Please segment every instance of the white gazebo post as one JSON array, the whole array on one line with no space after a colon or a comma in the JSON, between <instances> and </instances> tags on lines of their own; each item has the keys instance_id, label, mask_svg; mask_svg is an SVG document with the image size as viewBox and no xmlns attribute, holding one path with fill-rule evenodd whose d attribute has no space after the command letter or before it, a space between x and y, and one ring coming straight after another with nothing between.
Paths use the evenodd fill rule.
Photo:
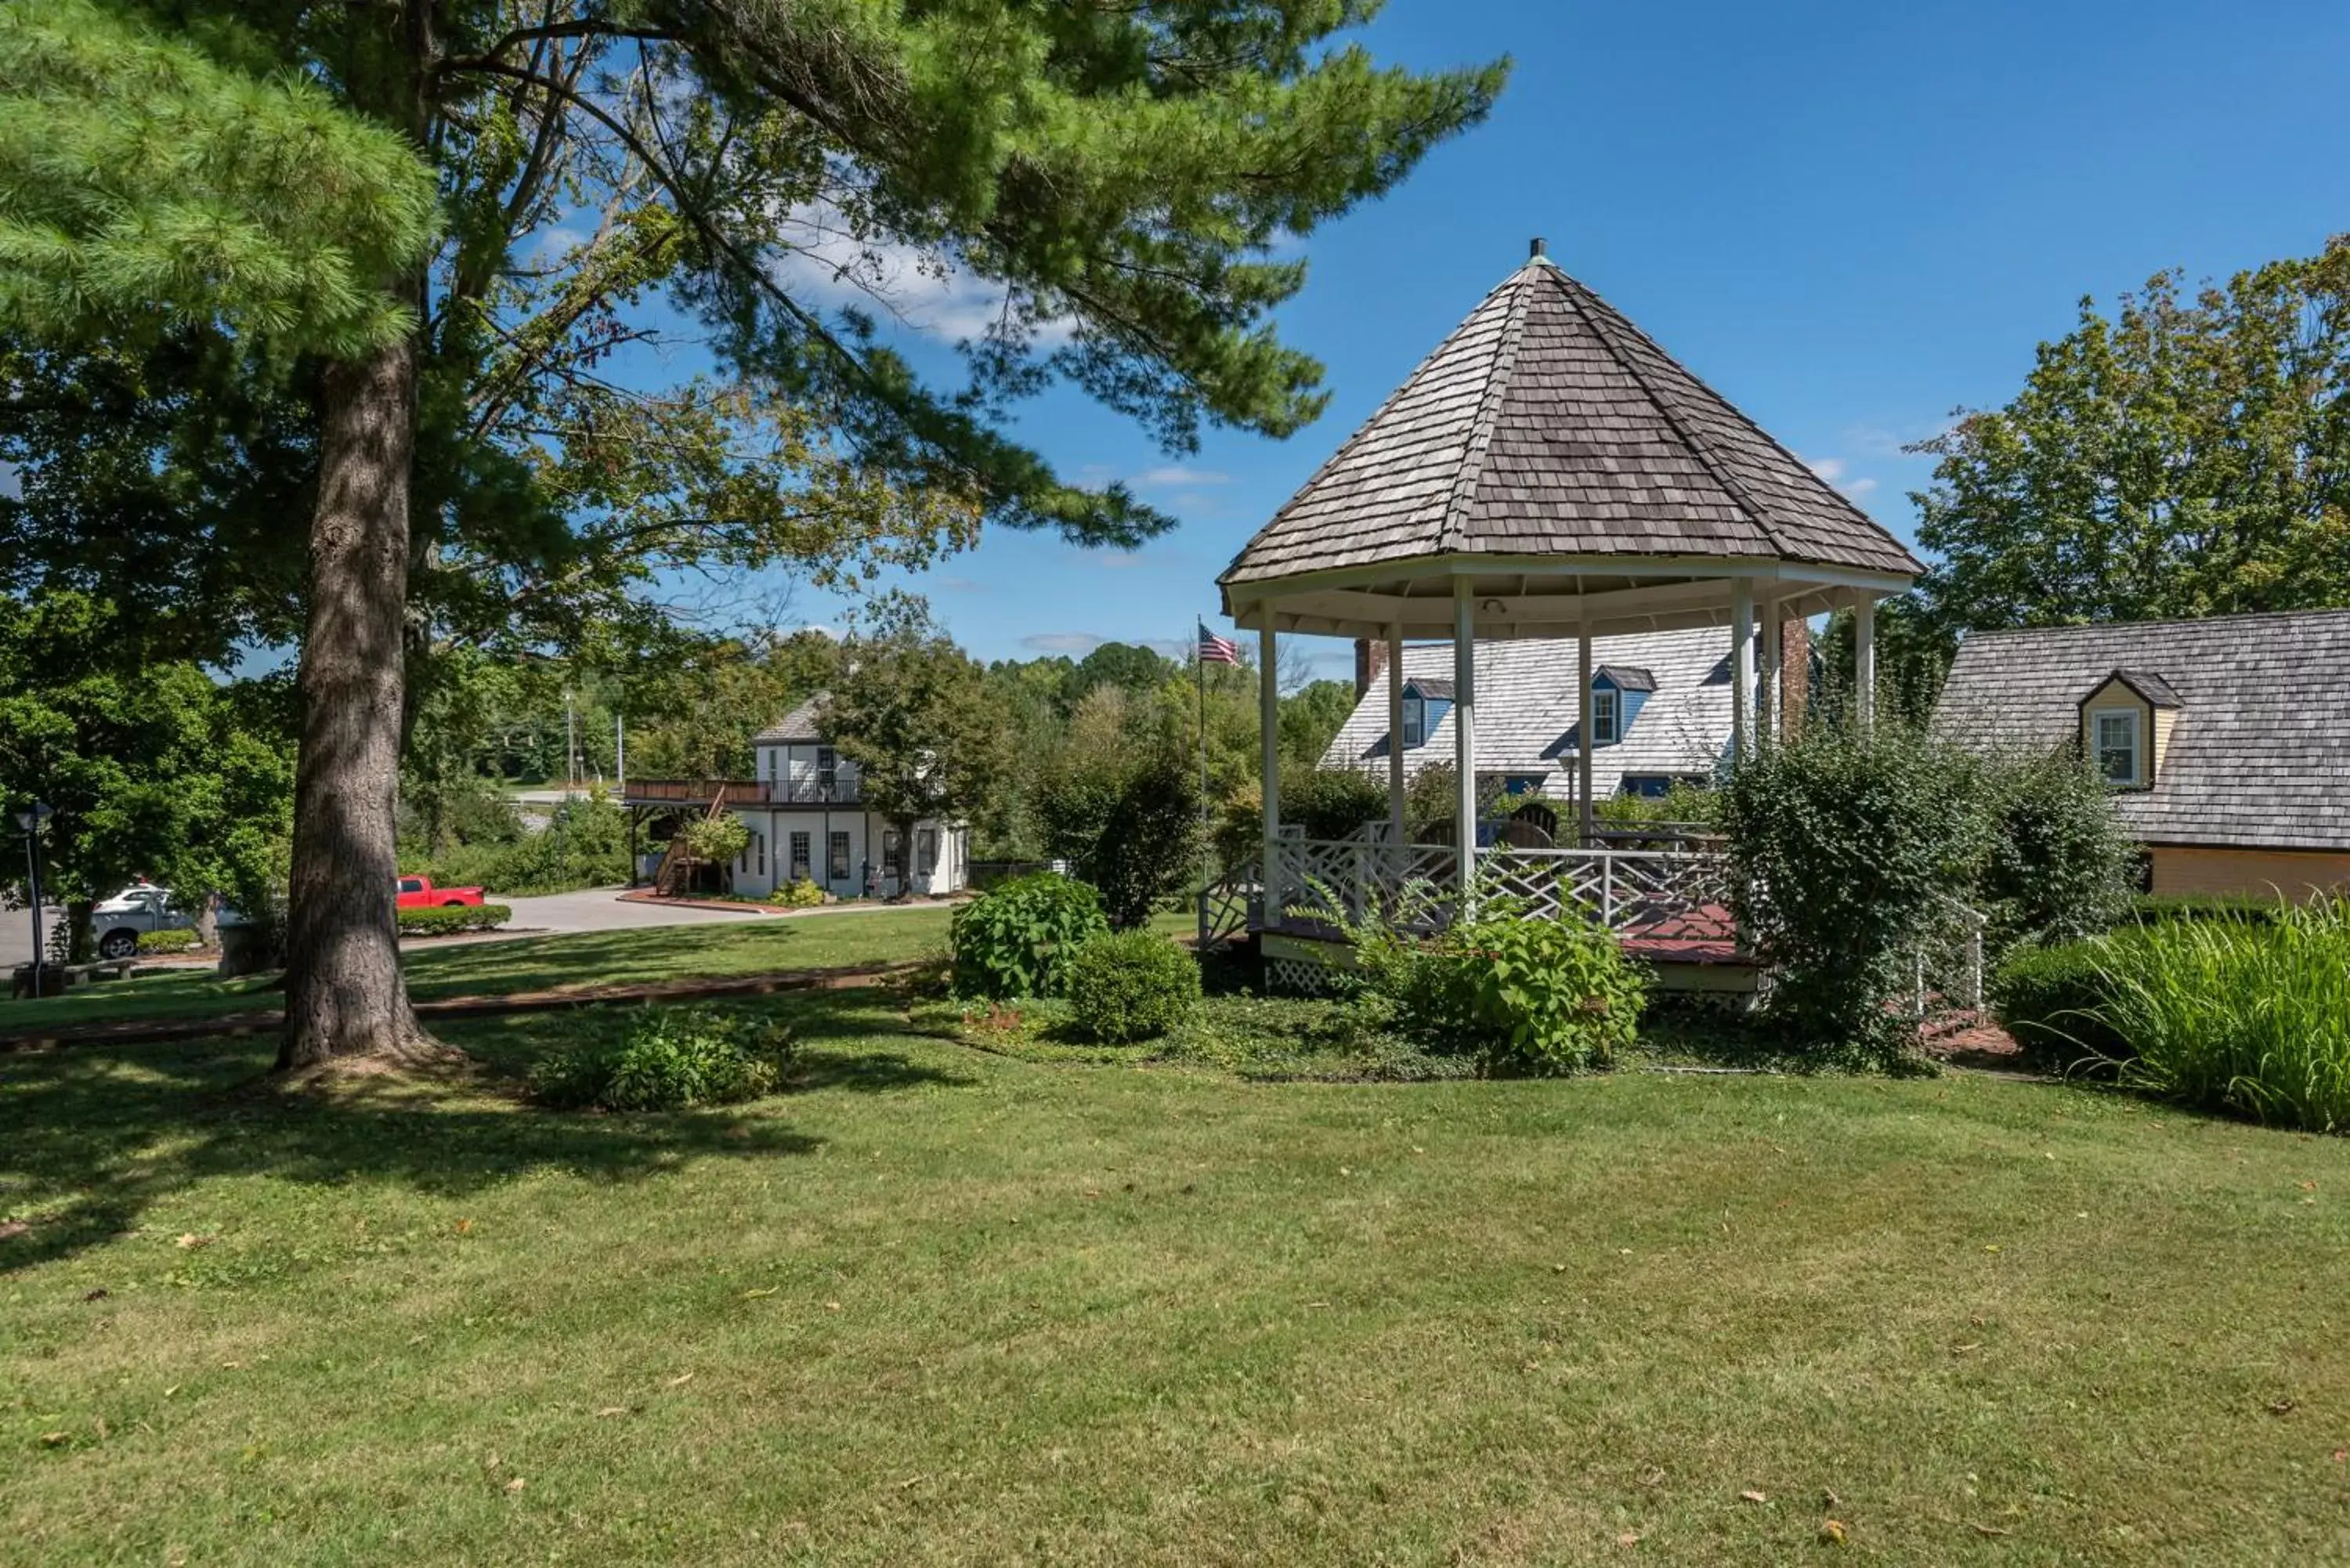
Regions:
<instances>
[{"instance_id":1,"label":"white gazebo post","mask_svg":"<svg viewBox=\"0 0 2350 1568\"><path fill-rule=\"evenodd\" d=\"M1454 578L1454 718L1457 779L1456 838L1458 877L1464 918L1473 894L1477 817L1474 721L1474 602L1471 579L1462 575Z\"/></svg>"},{"instance_id":2,"label":"white gazebo post","mask_svg":"<svg viewBox=\"0 0 2350 1568\"><path fill-rule=\"evenodd\" d=\"M1734 762L1742 762L1749 753L1752 727L1754 679L1752 663L1754 635L1754 600L1752 581L1742 576L1733 585L1731 665L1731 754Z\"/></svg>"},{"instance_id":3,"label":"white gazebo post","mask_svg":"<svg viewBox=\"0 0 2350 1568\"><path fill-rule=\"evenodd\" d=\"M1272 605L1263 605L1259 636L1260 678L1261 767L1263 807L1262 882L1265 905L1263 919L1267 925L1277 924L1283 912L1280 866L1280 816L1278 735L1277 642Z\"/></svg>"},{"instance_id":4,"label":"white gazebo post","mask_svg":"<svg viewBox=\"0 0 2350 1568\"><path fill-rule=\"evenodd\" d=\"M1576 797L1579 847L1590 848L1595 824L1593 748L1594 742L1593 641L1588 607L1582 608L1578 619L1578 694Z\"/></svg>"},{"instance_id":5,"label":"white gazebo post","mask_svg":"<svg viewBox=\"0 0 2350 1568\"><path fill-rule=\"evenodd\" d=\"M1387 639L1387 663L1389 823L1391 841L1399 846L1405 842L1406 780L1404 749L1401 742L1404 677L1402 670L1403 630L1399 620L1389 628Z\"/></svg>"},{"instance_id":6,"label":"white gazebo post","mask_svg":"<svg viewBox=\"0 0 2350 1568\"><path fill-rule=\"evenodd\" d=\"M1875 621L1875 598L1864 593L1855 605L1855 677L1854 716L1858 727L1865 732L1873 727L1876 689Z\"/></svg>"},{"instance_id":7,"label":"white gazebo post","mask_svg":"<svg viewBox=\"0 0 2350 1568\"><path fill-rule=\"evenodd\" d=\"M1756 691L1756 735L1760 741L1775 740L1782 732L1777 706L1783 687L1782 661L1783 635L1782 602L1775 595L1763 602Z\"/></svg>"}]
</instances>

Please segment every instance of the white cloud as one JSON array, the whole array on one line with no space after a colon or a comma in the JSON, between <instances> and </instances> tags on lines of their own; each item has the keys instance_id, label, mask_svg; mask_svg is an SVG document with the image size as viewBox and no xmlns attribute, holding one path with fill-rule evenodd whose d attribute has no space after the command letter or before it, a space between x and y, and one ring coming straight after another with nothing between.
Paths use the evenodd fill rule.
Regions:
<instances>
[{"instance_id":1,"label":"white cloud","mask_svg":"<svg viewBox=\"0 0 2350 1568\"><path fill-rule=\"evenodd\" d=\"M1021 639L1022 646L1033 651L1052 654L1081 655L1089 652L1107 639L1096 634L1081 632L1055 632L1027 635Z\"/></svg>"},{"instance_id":2,"label":"white cloud","mask_svg":"<svg viewBox=\"0 0 2350 1568\"><path fill-rule=\"evenodd\" d=\"M1138 490L1161 490L1180 487L1224 485L1232 483L1231 474L1219 471L1198 469L1178 464L1170 464L1147 469L1130 476L1128 483Z\"/></svg>"},{"instance_id":3,"label":"white cloud","mask_svg":"<svg viewBox=\"0 0 2350 1568\"><path fill-rule=\"evenodd\" d=\"M1861 476L1849 476L1851 464L1845 459L1833 457L1815 460L1805 460L1810 470L1823 481L1836 488L1846 496L1856 501L1878 488L1879 481L1874 477Z\"/></svg>"},{"instance_id":4,"label":"white cloud","mask_svg":"<svg viewBox=\"0 0 2350 1568\"><path fill-rule=\"evenodd\" d=\"M1003 285L970 273L948 256L882 236L858 237L836 209L822 202L795 205L785 223L795 247L776 266L781 281L795 294L830 307L856 307L880 313L920 333L951 341L966 341L982 337L1003 317L1006 291ZM1038 328L1037 340L1048 346L1066 339L1072 329L1067 322L1046 322Z\"/></svg>"}]
</instances>

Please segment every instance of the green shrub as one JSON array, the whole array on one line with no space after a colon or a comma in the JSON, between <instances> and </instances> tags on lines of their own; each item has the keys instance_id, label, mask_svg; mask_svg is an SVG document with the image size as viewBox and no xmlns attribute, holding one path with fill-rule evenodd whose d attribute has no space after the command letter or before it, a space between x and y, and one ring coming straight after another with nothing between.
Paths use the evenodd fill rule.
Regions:
<instances>
[{"instance_id":1,"label":"green shrub","mask_svg":"<svg viewBox=\"0 0 2350 1568\"><path fill-rule=\"evenodd\" d=\"M1358 959L1358 1026L1367 1035L1390 1032L1427 1052L1475 1056L1490 1070L1562 1074L1603 1065L1636 1040L1647 980L1607 929L1581 919L1527 917L1513 899L1487 895L1476 919L1450 927L1433 940L1418 940L1377 919L1349 929Z\"/></svg>"},{"instance_id":2,"label":"green shrub","mask_svg":"<svg viewBox=\"0 0 2350 1568\"><path fill-rule=\"evenodd\" d=\"M1368 822L1387 822L1389 813L1386 775L1356 769L1315 767L1280 779L1281 814L1284 823L1301 826L1309 840L1334 841L1347 838Z\"/></svg>"},{"instance_id":3,"label":"green shrub","mask_svg":"<svg viewBox=\"0 0 2350 1568\"><path fill-rule=\"evenodd\" d=\"M2009 954L1990 980L1991 1001L1999 1018L2029 1061L2046 1070L2067 1073L2115 1063L2130 1054L2129 1044L2113 1032L2102 1011L2108 999L2106 978L2108 943L2128 940L2127 931L2103 941L2077 941L2048 947L2022 947Z\"/></svg>"},{"instance_id":4,"label":"green shrub","mask_svg":"<svg viewBox=\"0 0 2350 1568\"><path fill-rule=\"evenodd\" d=\"M820 906L826 901L826 893L819 884L809 878L799 878L783 883L770 894L766 901L773 905L789 908L811 908Z\"/></svg>"},{"instance_id":5,"label":"green shrub","mask_svg":"<svg viewBox=\"0 0 2350 1568\"><path fill-rule=\"evenodd\" d=\"M1060 994L1067 963L1081 943L1108 929L1098 894L1086 884L1047 871L1015 878L957 909L950 927L955 991L966 997L1004 999Z\"/></svg>"},{"instance_id":6,"label":"green shrub","mask_svg":"<svg viewBox=\"0 0 2350 1568\"><path fill-rule=\"evenodd\" d=\"M136 950L141 955L159 955L185 952L195 949L199 943L198 933L192 929L182 928L156 930L139 934L136 939Z\"/></svg>"},{"instance_id":7,"label":"green shrub","mask_svg":"<svg viewBox=\"0 0 2350 1568\"><path fill-rule=\"evenodd\" d=\"M1034 809L1047 852L1066 861L1079 877L1097 889L1102 909L1112 925L1122 929L1142 926L1159 903L1193 886L1201 866L1198 782L1191 760L1174 747L1152 743L1138 749L1070 746L1053 761L1038 782Z\"/></svg>"},{"instance_id":8,"label":"green shrub","mask_svg":"<svg viewBox=\"0 0 2350 1568\"><path fill-rule=\"evenodd\" d=\"M2120 1069L2123 1083L2189 1104L2238 1110L2267 1121L2314 1131L2350 1131L2350 899L2286 909L2275 917L2222 916L2152 923L2096 940L2106 993L2097 1015L2135 1054Z\"/></svg>"},{"instance_id":9,"label":"green shrub","mask_svg":"<svg viewBox=\"0 0 2350 1568\"><path fill-rule=\"evenodd\" d=\"M1982 816L1972 808L1976 765L1970 757L1896 723L1883 722L1870 733L1816 721L1788 740L1764 748L1732 769L1721 794L1731 872L1731 900L1742 939L1773 971L1764 1015L1795 1049L1859 1056L1889 1066L1916 1042L1914 1026L1897 1003L1913 980L1915 956L1949 915L1949 901L1981 858Z\"/></svg>"},{"instance_id":10,"label":"green shrub","mask_svg":"<svg viewBox=\"0 0 2350 1568\"><path fill-rule=\"evenodd\" d=\"M2129 900L2121 918L2137 923L2207 919L2248 920L2259 923L2272 923L2285 919L2292 906L2276 896L2199 894L2137 895Z\"/></svg>"},{"instance_id":11,"label":"green shrub","mask_svg":"<svg viewBox=\"0 0 2350 1568\"><path fill-rule=\"evenodd\" d=\"M1976 875L1972 902L1986 918L1988 938L1994 951L2003 951L2020 941L2068 942L2105 930L2127 904L2134 851L2114 808L2110 791L2085 759L2068 749L2041 756L1998 758L1982 765L1977 778L1985 828L1983 858Z\"/></svg>"},{"instance_id":12,"label":"green shrub","mask_svg":"<svg viewBox=\"0 0 2350 1568\"><path fill-rule=\"evenodd\" d=\"M1066 990L1076 1026L1089 1039L1105 1044L1130 1044L1162 1036L1183 1022L1199 1004L1202 991L1199 963L1190 951L1149 930L1099 935L1081 944L1070 958L1066 973Z\"/></svg>"},{"instance_id":13,"label":"green shrub","mask_svg":"<svg viewBox=\"0 0 2350 1568\"><path fill-rule=\"evenodd\" d=\"M578 1046L544 1059L532 1072L532 1093L544 1103L565 1108L598 1107L619 1111L669 1110L741 1102L772 1093L796 1047L782 1023L704 1009L652 1007L641 1012L617 1043L607 1040Z\"/></svg>"},{"instance_id":14,"label":"green shrub","mask_svg":"<svg viewBox=\"0 0 2350 1568\"><path fill-rule=\"evenodd\" d=\"M477 906L460 905L400 909L397 912L399 930L402 936L431 937L493 929L506 924L512 918L512 909L504 904L484 904Z\"/></svg>"}]
</instances>

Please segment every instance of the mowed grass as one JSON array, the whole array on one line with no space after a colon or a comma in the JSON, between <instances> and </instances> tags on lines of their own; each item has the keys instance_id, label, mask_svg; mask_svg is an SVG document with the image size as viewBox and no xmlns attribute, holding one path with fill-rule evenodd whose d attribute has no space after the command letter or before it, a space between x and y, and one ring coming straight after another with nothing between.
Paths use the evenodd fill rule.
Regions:
<instances>
[{"instance_id":1,"label":"mowed grass","mask_svg":"<svg viewBox=\"0 0 2350 1568\"><path fill-rule=\"evenodd\" d=\"M951 909L942 904L879 912L858 911L789 918L745 915L741 920L407 948L402 960L411 995L419 999L479 995L897 962L944 950ZM0 1002L0 1042L15 1032L126 1019L190 1019L276 1009L281 999L267 978L223 981L205 971L155 973L78 988L57 998Z\"/></svg>"},{"instance_id":2,"label":"mowed grass","mask_svg":"<svg viewBox=\"0 0 2350 1568\"><path fill-rule=\"evenodd\" d=\"M1207 1072L1034 1065L908 1034L888 996L859 991L779 1001L809 1041L794 1092L730 1112L629 1118L525 1108L500 1088L577 1023L552 1014L449 1028L491 1067L485 1082L433 1088L381 1077L291 1094L252 1087L265 1043L220 1043L0 1056L0 1210L32 1223L0 1244L0 1560L11 1563L2322 1563L2350 1555L2350 1366L2342 1258L2350 1237L2350 1145L2185 1116L2090 1090L1962 1077L1921 1082L1659 1075L1398 1086L1242 1084Z\"/></svg>"}]
</instances>

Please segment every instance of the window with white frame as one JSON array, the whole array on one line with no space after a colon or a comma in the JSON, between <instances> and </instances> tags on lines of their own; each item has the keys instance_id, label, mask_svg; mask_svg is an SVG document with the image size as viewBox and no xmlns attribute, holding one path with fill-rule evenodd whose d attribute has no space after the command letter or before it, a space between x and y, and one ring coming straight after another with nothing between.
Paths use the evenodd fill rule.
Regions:
<instances>
[{"instance_id":1,"label":"window with white frame","mask_svg":"<svg viewBox=\"0 0 2350 1568\"><path fill-rule=\"evenodd\" d=\"M1402 700L1402 737L1400 744L1405 749L1416 748L1424 742L1425 703L1423 699L1415 693L1406 692Z\"/></svg>"},{"instance_id":2,"label":"window with white frame","mask_svg":"<svg viewBox=\"0 0 2350 1568\"><path fill-rule=\"evenodd\" d=\"M835 792L837 779L837 766L836 750L829 746L819 746L816 753L816 781L819 791L827 795Z\"/></svg>"},{"instance_id":3,"label":"window with white frame","mask_svg":"<svg viewBox=\"0 0 2350 1568\"><path fill-rule=\"evenodd\" d=\"M2096 766L2107 784L2123 787L2133 786L2142 782L2140 714L2137 710L2097 711L2093 716Z\"/></svg>"},{"instance_id":4,"label":"window with white frame","mask_svg":"<svg viewBox=\"0 0 2350 1568\"><path fill-rule=\"evenodd\" d=\"M1620 739L1621 694L1613 685L1597 685L1592 692L1593 742L1595 745L1613 744Z\"/></svg>"}]
</instances>

